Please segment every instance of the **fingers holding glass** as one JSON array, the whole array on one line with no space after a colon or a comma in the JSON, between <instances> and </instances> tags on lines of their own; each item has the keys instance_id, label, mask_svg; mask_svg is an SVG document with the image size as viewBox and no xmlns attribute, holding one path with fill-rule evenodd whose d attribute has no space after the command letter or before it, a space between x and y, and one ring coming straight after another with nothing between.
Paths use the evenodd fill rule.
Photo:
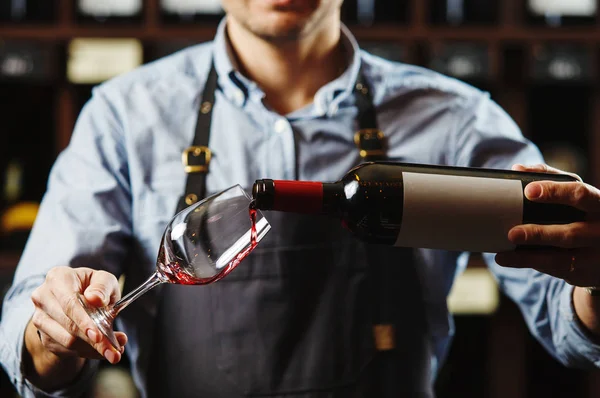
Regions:
<instances>
[{"instance_id":1,"label":"fingers holding glass","mask_svg":"<svg viewBox=\"0 0 600 398\"><path fill-rule=\"evenodd\" d=\"M112 363L119 362L123 350L120 344L117 351L108 340L104 338L93 321L80 304L78 298L79 290L84 288L94 278L90 277L97 271L83 268L75 269L67 267L58 267L48 272L45 282L33 292L31 298L35 306L32 322L39 332L40 341L45 348L59 356L78 356L88 358L99 358L104 357ZM127 339L122 333L117 340L126 343ZM107 297L111 297L110 289L108 289ZM106 274L99 277L106 278Z\"/></svg>"}]
</instances>

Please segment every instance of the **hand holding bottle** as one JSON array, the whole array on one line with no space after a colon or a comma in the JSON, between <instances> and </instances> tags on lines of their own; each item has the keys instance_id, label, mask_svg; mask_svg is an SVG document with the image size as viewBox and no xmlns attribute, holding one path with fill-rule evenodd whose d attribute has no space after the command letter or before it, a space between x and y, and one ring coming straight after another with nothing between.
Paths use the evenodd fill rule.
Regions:
<instances>
[{"instance_id":1,"label":"hand holding bottle","mask_svg":"<svg viewBox=\"0 0 600 398\"><path fill-rule=\"evenodd\" d=\"M541 272L566 280L572 285L584 287L600 286L600 190L582 181L578 176L571 174L579 180L572 182L540 181L530 183L525 190L525 194L529 200L535 202L568 205L584 211L586 215L586 220L560 225L549 225L527 224L516 226L509 231L508 239L517 245L553 246L557 248L531 251L513 251L496 254L496 261L499 265L518 268L533 268ZM541 172L556 174L570 174L542 164L533 166L514 165L513 169L518 171Z\"/></svg>"},{"instance_id":2,"label":"hand holding bottle","mask_svg":"<svg viewBox=\"0 0 600 398\"><path fill-rule=\"evenodd\" d=\"M498 253L515 249L515 244L507 238L509 230L516 226L531 223L547 225L570 224L585 219L585 213L579 209L564 204L538 203L527 200L523 191L531 182L550 180L580 184L574 176L557 174L522 172L498 169L486 169L392 162L373 162L362 164L352 169L339 182L327 183L303 181L257 180L252 188L258 209L310 214L326 214L340 218L343 225L359 239L372 243L400 246L462 251Z\"/></svg>"},{"instance_id":3,"label":"hand holding bottle","mask_svg":"<svg viewBox=\"0 0 600 398\"><path fill-rule=\"evenodd\" d=\"M104 358L114 364L120 361L122 352L116 351L108 341L104 338L77 299L77 293L83 293L90 304L100 306L115 302L120 298L120 291L117 279L112 274L87 268L56 267L47 272L46 281L34 291L31 298L35 306L35 310L25 332L25 346L29 357L24 360L30 364L27 371L29 379L40 388L58 387L67 383L78 374L85 362L82 358ZM118 333L117 337L121 345L126 344L127 338L124 333Z\"/></svg>"}]
</instances>

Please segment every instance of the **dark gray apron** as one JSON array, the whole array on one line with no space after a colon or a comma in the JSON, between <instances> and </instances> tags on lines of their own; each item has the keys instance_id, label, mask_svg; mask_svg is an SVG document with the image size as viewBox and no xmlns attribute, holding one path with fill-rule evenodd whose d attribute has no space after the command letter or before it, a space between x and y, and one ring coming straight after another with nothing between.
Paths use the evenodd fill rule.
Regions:
<instances>
[{"instance_id":1,"label":"dark gray apron","mask_svg":"<svg viewBox=\"0 0 600 398\"><path fill-rule=\"evenodd\" d=\"M360 398L432 397L430 362L432 352L420 284L415 270L412 250L365 244L355 239L334 220L324 217L268 212L267 217L273 228L248 258L231 274L219 282L204 286L161 285L158 311L148 375L148 397L199 397L222 398L247 396ZM212 108L217 88L217 77L213 66L204 90L193 144L189 161L200 173L188 173L188 183L179 208L190 204L190 192L200 198L205 196L205 179L209 161L206 155ZM357 143L368 161L383 157L382 134L373 134L377 124L368 86L360 77L356 85L359 133Z\"/></svg>"}]
</instances>

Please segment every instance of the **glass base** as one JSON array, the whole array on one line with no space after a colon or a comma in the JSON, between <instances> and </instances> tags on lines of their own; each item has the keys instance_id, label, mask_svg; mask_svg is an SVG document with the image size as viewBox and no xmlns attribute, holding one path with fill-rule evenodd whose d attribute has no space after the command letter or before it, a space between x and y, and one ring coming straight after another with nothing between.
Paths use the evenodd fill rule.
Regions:
<instances>
[{"instance_id":1,"label":"glass base","mask_svg":"<svg viewBox=\"0 0 600 398\"><path fill-rule=\"evenodd\" d=\"M78 299L80 303L101 332L116 350L120 351L121 347L117 340L113 330L113 321L114 319L109 312L107 307L93 307L88 304L84 296L78 293Z\"/></svg>"}]
</instances>

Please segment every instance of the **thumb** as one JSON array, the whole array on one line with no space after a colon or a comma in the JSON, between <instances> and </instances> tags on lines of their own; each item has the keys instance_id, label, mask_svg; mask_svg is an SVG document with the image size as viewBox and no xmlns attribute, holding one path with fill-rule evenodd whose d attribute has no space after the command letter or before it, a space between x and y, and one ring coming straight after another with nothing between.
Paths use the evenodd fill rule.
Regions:
<instances>
[{"instance_id":1,"label":"thumb","mask_svg":"<svg viewBox=\"0 0 600 398\"><path fill-rule=\"evenodd\" d=\"M115 302L121 297L120 290L117 278L113 274L103 271L94 271L89 280L89 285L85 288L84 295L86 299L91 305L98 306L105 306Z\"/></svg>"},{"instance_id":2,"label":"thumb","mask_svg":"<svg viewBox=\"0 0 600 398\"><path fill-rule=\"evenodd\" d=\"M559 174L564 174L565 172L547 165L540 163L540 164L528 165L518 164L514 164L511 169L517 171L536 172L546 173Z\"/></svg>"},{"instance_id":3,"label":"thumb","mask_svg":"<svg viewBox=\"0 0 600 398\"><path fill-rule=\"evenodd\" d=\"M546 164L536 164L532 165L514 164L511 169L515 171L532 172L540 173L557 174L563 174L568 175L580 181L582 181L581 177L576 174L558 169L550 166Z\"/></svg>"}]
</instances>

